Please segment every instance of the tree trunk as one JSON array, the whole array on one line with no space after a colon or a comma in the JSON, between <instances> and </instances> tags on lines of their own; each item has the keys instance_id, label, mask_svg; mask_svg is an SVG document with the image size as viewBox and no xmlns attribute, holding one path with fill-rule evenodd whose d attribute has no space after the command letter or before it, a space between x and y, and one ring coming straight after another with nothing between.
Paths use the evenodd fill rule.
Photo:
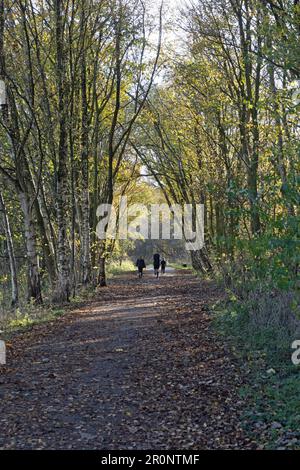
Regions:
<instances>
[{"instance_id":1,"label":"tree trunk","mask_svg":"<svg viewBox=\"0 0 300 470\"><path fill-rule=\"evenodd\" d=\"M207 273L211 273L213 270L213 269L209 256L207 252L207 250L205 247L200 250L200 255L202 260L202 264L203 264L205 268Z\"/></svg>"},{"instance_id":2,"label":"tree trunk","mask_svg":"<svg viewBox=\"0 0 300 470\"><path fill-rule=\"evenodd\" d=\"M115 90L115 102L113 115L108 140L108 165L107 188L107 203L112 205L114 196L114 176L113 165L116 149L114 142L115 134L117 127L119 114L121 107L121 84L122 80L121 67L121 21L120 17L116 25L115 38L115 51L116 59L115 68L116 79ZM106 242L104 241L104 248L100 257L98 281L99 286L106 286L105 259L103 253L105 253ZM105 230L107 230L107 224Z\"/></svg>"},{"instance_id":3,"label":"tree trunk","mask_svg":"<svg viewBox=\"0 0 300 470\"><path fill-rule=\"evenodd\" d=\"M46 221L41 210L40 202L37 198L34 204L37 220L37 224L39 229L39 233L41 240L43 253L48 276L50 281L51 286L55 286L57 275L55 261L55 257L53 248L51 244L50 238L47 232L46 225Z\"/></svg>"},{"instance_id":4,"label":"tree trunk","mask_svg":"<svg viewBox=\"0 0 300 470\"><path fill-rule=\"evenodd\" d=\"M106 287L106 275L105 264L106 260L104 256L101 256L99 260L99 264L98 281L98 285L101 287Z\"/></svg>"},{"instance_id":5,"label":"tree trunk","mask_svg":"<svg viewBox=\"0 0 300 470\"><path fill-rule=\"evenodd\" d=\"M287 209L288 214L291 216L295 216L295 213L293 205L290 200L289 196L288 191L289 186L286 167L284 159L284 138L283 125L279 106L277 89L276 85L275 76L274 66L271 62L268 66L268 70L270 82L270 86L272 97L272 104L274 115L277 142L276 143L275 157L273 160L276 169L281 179L282 186L281 191L285 201Z\"/></svg>"},{"instance_id":6,"label":"tree trunk","mask_svg":"<svg viewBox=\"0 0 300 470\"><path fill-rule=\"evenodd\" d=\"M0 209L2 213L7 244L7 248L8 252L10 268L11 278L11 303L12 307L17 307L19 300L19 294L17 274L16 262L14 250L13 240L11 232L10 225L3 197L0 191Z\"/></svg>"},{"instance_id":7,"label":"tree trunk","mask_svg":"<svg viewBox=\"0 0 300 470\"><path fill-rule=\"evenodd\" d=\"M260 221L258 203L257 196L258 198L257 181L257 172L258 166L256 161L252 161L249 168L247 173L248 193L250 208L250 215L251 221L250 219L251 231L252 235L258 234L260 231Z\"/></svg>"},{"instance_id":8,"label":"tree trunk","mask_svg":"<svg viewBox=\"0 0 300 470\"><path fill-rule=\"evenodd\" d=\"M88 107L87 98L86 75L85 41L84 40L84 26L85 20L84 16L85 12L83 2L82 17L82 23L81 32L83 41L83 45L81 55L81 98L82 118L81 127L82 125L81 134L81 157L82 179L82 283L85 285L91 281L91 264L90 241L90 211L89 188L89 172L88 149L88 138L89 134L88 125Z\"/></svg>"},{"instance_id":9,"label":"tree trunk","mask_svg":"<svg viewBox=\"0 0 300 470\"><path fill-rule=\"evenodd\" d=\"M256 65L254 61L251 48L253 30L252 32L251 15L248 2L242 2L234 8L238 21L241 45L242 63L244 75L244 79L240 84L241 101L240 118L241 150L242 159L246 163L248 199L250 208L250 224L252 235L257 235L260 231L260 220L258 203L257 178L259 159L259 139L258 112L259 94L261 78L261 60L258 53ZM257 47L260 52L262 38L258 34L257 41ZM255 81L252 80L255 75Z\"/></svg>"},{"instance_id":10,"label":"tree trunk","mask_svg":"<svg viewBox=\"0 0 300 470\"><path fill-rule=\"evenodd\" d=\"M39 270L38 263L38 257L36 247L36 240L34 226L31 209L30 202L26 193L19 189L19 197L24 219L26 248L28 265L28 300L33 299L38 303L42 303L41 287Z\"/></svg>"},{"instance_id":11,"label":"tree trunk","mask_svg":"<svg viewBox=\"0 0 300 470\"><path fill-rule=\"evenodd\" d=\"M23 156L24 167L25 166L27 185L29 190L29 194L32 194L34 198L33 206L35 210L36 219L42 246L43 254L47 271L51 285L54 286L56 281L56 268L54 248L50 235L47 229L48 220L46 218L42 210L42 202L43 194L40 193L43 191L42 185L39 190L39 194L36 195L37 190L36 185L28 164L25 153Z\"/></svg>"},{"instance_id":12,"label":"tree trunk","mask_svg":"<svg viewBox=\"0 0 300 470\"><path fill-rule=\"evenodd\" d=\"M62 302L69 301L70 293L70 281L69 250L67 236L67 221L68 199L68 170L67 166L68 154L66 120L67 108L65 76L65 52L63 47L64 41L64 25L62 7L62 0L55 0L56 40L56 67L58 94L59 120L59 138L58 161L57 188L57 216L58 238L57 254L58 270L58 277L55 294L53 300L56 302Z\"/></svg>"},{"instance_id":13,"label":"tree trunk","mask_svg":"<svg viewBox=\"0 0 300 470\"><path fill-rule=\"evenodd\" d=\"M192 266L195 270L200 272L204 274L205 273L204 266L203 268L201 257L200 250L193 250L190 252L191 258Z\"/></svg>"}]
</instances>

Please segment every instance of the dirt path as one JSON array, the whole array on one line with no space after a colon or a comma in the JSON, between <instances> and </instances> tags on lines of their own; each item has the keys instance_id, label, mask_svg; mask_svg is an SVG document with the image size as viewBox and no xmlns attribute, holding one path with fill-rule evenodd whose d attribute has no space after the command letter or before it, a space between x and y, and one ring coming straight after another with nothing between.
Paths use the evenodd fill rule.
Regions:
<instances>
[{"instance_id":1,"label":"dirt path","mask_svg":"<svg viewBox=\"0 0 300 470\"><path fill-rule=\"evenodd\" d=\"M239 372L231 356L211 329L208 305L221 295L218 288L209 282L201 282L190 274L169 273L158 281L148 274L141 282L132 275L120 277L99 293L98 299L52 323L36 326L30 331L18 336L9 351L8 365L0 370L0 449L176 449L249 448L254 447L239 428L239 413L244 405L237 396L237 390L241 383Z\"/></svg>"}]
</instances>

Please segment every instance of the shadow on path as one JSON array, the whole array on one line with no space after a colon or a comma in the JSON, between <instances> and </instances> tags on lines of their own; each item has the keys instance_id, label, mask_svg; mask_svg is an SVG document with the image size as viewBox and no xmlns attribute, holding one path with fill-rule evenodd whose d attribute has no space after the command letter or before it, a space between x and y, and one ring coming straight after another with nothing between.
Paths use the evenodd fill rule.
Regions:
<instances>
[{"instance_id":1,"label":"shadow on path","mask_svg":"<svg viewBox=\"0 0 300 470\"><path fill-rule=\"evenodd\" d=\"M200 281L192 275L170 272L157 281L150 272L140 281L133 275L125 275L113 280L110 286L99 291L94 301L50 324L39 325L17 337L8 358L8 365L0 371L0 449L174 449L251 448L252 444L242 433L239 422L239 415L243 405L236 393L242 381L238 369L229 353L212 331L208 306L223 294L213 283Z\"/></svg>"}]
</instances>

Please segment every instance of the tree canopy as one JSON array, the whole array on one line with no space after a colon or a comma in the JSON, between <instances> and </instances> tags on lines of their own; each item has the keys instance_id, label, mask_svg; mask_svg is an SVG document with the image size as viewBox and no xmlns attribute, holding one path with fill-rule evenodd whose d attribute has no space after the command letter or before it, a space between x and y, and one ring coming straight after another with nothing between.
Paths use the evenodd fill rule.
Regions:
<instances>
[{"instance_id":1,"label":"tree canopy","mask_svg":"<svg viewBox=\"0 0 300 470\"><path fill-rule=\"evenodd\" d=\"M98 205L103 202L118 205L119 196L126 195L129 199L149 202L163 200L171 204L204 204L205 247L190 253L193 267L204 275L221 269L230 283L235 269L242 278L256 282L265 278L282 287L294 285L299 270L299 143L300 3L292 0L195 0L183 8L173 26L178 28L181 46L176 49L167 39L163 5L158 4L154 13L143 0L55 0L47 1L19 0L12 2L0 0L0 82L2 86L0 145L0 246L3 305L8 300L6 286L10 284L11 302L15 307L24 297L39 303L47 296L58 302L68 301L78 287L106 283L105 266L116 256L130 251L130 242L98 240L96 234Z\"/></svg>"}]
</instances>

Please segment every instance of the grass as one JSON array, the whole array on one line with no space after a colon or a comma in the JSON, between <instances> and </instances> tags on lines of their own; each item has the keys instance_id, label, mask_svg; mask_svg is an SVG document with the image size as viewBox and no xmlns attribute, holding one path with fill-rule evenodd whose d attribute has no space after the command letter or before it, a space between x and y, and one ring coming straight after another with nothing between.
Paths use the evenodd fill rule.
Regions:
<instances>
[{"instance_id":1,"label":"grass","mask_svg":"<svg viewBox=\"0 0 300 470\"><path fill-rule=\"evenodd\" d=\"M247 424L247 430L265 449L300 449L300 366L293 365L291 358L293 351L291 347L293 339L291 332L287 325L255 325L251 318L252 311L255 306L250 306L245 302L239 302L234 296L229 298L226 307L223 303L218 303L213 307L215 326L220 334L224 336L231 346L241 365L249 372L247 384L240 390L241 396L245 401L246 405L244 417Z\"/></svg>"},{"instance_id":2,"label":"grass","mask_svg":"<svg viewBox=\"0 0 300 470\"><path fill-rule=\"evenodd\" d=\"M70 303L65 306L53 306L46 298L44 305L37 305L33 303L22 303L18 309L14 310L6 309L6 315L0 321L1 339L7 339L11 333L18 331L23 331L30 328L36 324L52 321L64 315L68 311L80 303L87 301L93 297L95 293L95 289L92 285L91 287L78 290L75 296L70 298ZM134 264L130 260L126 260L121 263L114 262L107 264L107 278L109 279L123 273L136 270Z\"/></svg>"},{"instance_id":3,"label":"grass","mask_svg":"<svg viewBox=\"0 0 300 470\"><path fill-rule=\"evenodd\" d=\"M40 306L34 306L29 304L22 307L22 309L18 309L12 314L11 318L7 318L6 320L1 323L2 335L2 339L7 339L11 333L18 331L24 331L31 328L33 325L46 322L52 321L64 315L67 309L65 308L55 308L48 305ZM71 305L76 304L76 301L71 303Z\"/></svg>"},{"instance_id":4,"label":"grass","mask_svg":"<svg viewBox=\"0 0 300 470\"><path fill-rule=\"evenodd\" d=\"M127 272L131 272L136 270L136 268L134 264L131 260L124 260L121 265L119 262L115 261L108 263L107 264L106 274L108 279Z\"/></svg>"},{"instance_id":5,"label":"grass","mask_svg":"<svg viewBox=\"0 0 300 470\"><path fill-rule=\"evenodd\" d=\"M31 328L33 325L53 321L63 316L68 311L74 308L83 302L87 301L96 293L94 288L89 289L81 289L75 297L71 297L70 303L62 306L52 305L46 302L42 305L37 305L32 302L23 304L18 308L9 312L4 319L0 320L1 339L7 340L13 332L24 331Z\"/></svg>"},{"instance_id":6,"label":"grass","mask_svg":"<svg viewBox=\"0 0 300 470\"><path fill-rule=\"evenodd\" d=\"M193 269L191 265L187 263L182 263L174 262L173 264L173 262L169 264L169 266L177 270L191 270ZM186 266L183 266L183 264L186 264Z\"/></svg>"}]
</instances>

